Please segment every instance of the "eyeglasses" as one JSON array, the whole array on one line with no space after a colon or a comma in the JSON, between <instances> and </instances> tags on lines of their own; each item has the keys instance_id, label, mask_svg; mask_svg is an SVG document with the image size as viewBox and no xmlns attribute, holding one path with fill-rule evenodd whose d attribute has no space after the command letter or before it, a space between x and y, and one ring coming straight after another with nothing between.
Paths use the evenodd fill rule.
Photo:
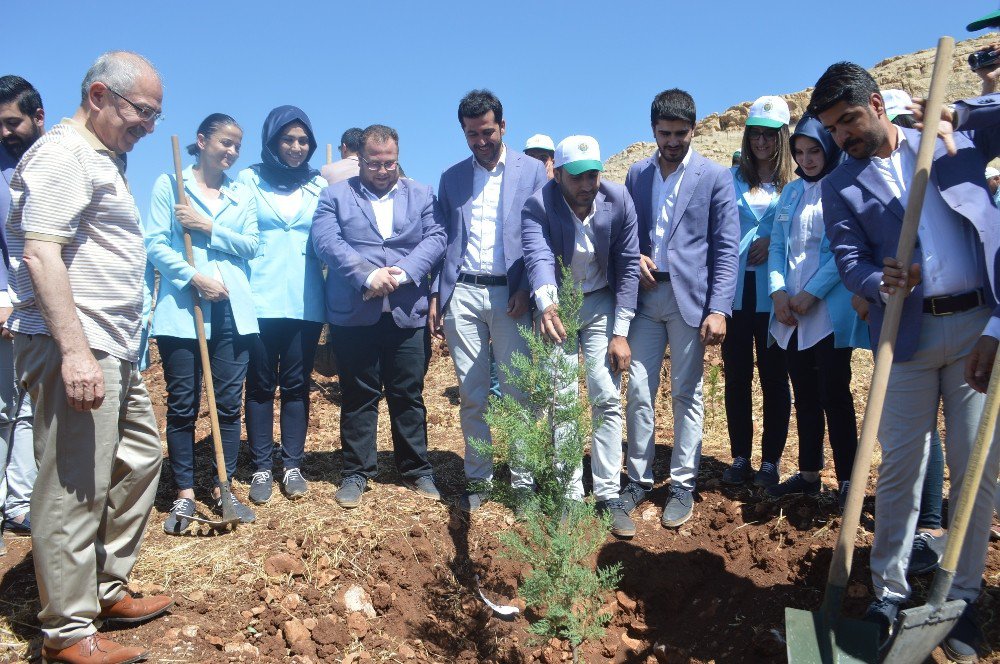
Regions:
<instances>
[{"instance_id":1,"label":"eyeglasses","mask_svg":"<svg viewBox=\"0 0 1000 664\"><path fill-rule=\"evenodd\" d=\"M388 172L392 172L396 170L398 166L398 160L383 162L372 162L359 155L360 159L364 162L368 171L377 172L383 168Z\"/></svg>"},{"instance_id":2,"label":"eyeglasses","mask_svg":"<svg viewBox=\"0 0 1000 664\"><path fill-rule=\"evenodd\" d=\"M108 87L108 90L131 106L136 112L141 121L146 122L152 121L155 124L159 124L164 118L163 114L147 106L139 106L120 93Z\"/></svg>"},{"instance_id":3,"label":"eyeglasses","mask_svg":"<svg viewBox=\"0 0 1000 664\"><path fill-rule=\"evenodd\" d=\"M747 136L750 141L761 141L770 142L776 140L779 132L773 131L751 130L747 132Z\"/></svg>"}]
</instances>

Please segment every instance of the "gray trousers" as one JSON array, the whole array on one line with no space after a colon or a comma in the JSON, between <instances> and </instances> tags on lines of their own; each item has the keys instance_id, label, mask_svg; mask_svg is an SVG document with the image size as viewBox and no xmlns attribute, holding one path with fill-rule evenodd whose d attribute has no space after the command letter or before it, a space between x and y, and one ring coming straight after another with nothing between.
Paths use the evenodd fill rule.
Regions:
<instances>
[{"instance_id":1,"label":"gray trousers","mask_svg":"<svg viewBox=\"0 0 1000 664\"><path fill-rule=\"evenodd\" d=\"M490 342L498 367L509 366L514 351L529 356L527 344L519 333L519 326L530 326L529 314L514 319L506 313L509 297L508 286L483 286L458 282L444 314L444 326L447 344L454 364L459 386L461 427L466 443L464 465L467 481L491 481L493 474L492 460L485 458L469 443L473 440L491 442L491 433L484 419L487 407L491 381L490 370ZM532 487L533 481L529 474L511 467L512 487ZM521 395L508 380L505 370L498 368L501 392L519 399Z\"/></svg>"},{"instance_id":2,"label":"gray trousers","mask_svg":"<svg viewBox=\"0 0 1000 664\"><path fill-rule=\"evenodd\" d=\"M45 645L60 650L97 631L93 622L102 608L121 598L137 555L156 492L162 457L158 428L148 394L136 365L95 350L94 354L104 374L105 398L98 410L77 413L68 403L61 374L62 356L51 336L17 334L14 343L16 373L35 403L34 449L39 468L31 503L33 560L42 608L39 614Z\"/></svg>"},{"instance_id":3,"label":"gray trousers","mask_svg":"<svg viewBox=\"0 0 1000 664\"><path fill-rule=\"evenodd\" d=\"M30 397L25 393L20 408L16 413L19 391L14 371L13 344L11 340L0 338L0 458L2 463L9 459L5 473L0 476L0 495L4 501L4 510L7 518L19 517L28 513L32 490L37 474L33 445L32 422L33 409ZM10 449L7 445L11 427L14 427Z\"/></svg>"},{"instance_id":4,"label":"gray trousers","mask_svg":"<svg viewBox=\"0 0 1000 664\"><path fill-rule=\"evenodd\" d=\"M893 364L879 430L882 457L876 491L875 532L870 561L875 595L881 599L906 600L910 593L906 573L916 524L931 435L936 419L939 404L943 402L946 434L945 450L950 476L949 505L957 506L966 469L985 401L985 395L975 392L964 381L964 363L983 330L990 315L985 306L962 313L946 316L923 315L918 349L910 360ZM978 488L974 507L949 598L973 601L978 597L985 564L1000 457L1000 449L994 442L982 480Z\"/></svg>"},{"instance_id":5,"label":"gray trousers","mask_svg":"<svg viewBox=\"0 0 1000 664\"><path fill-rule=\"evenodd\" d=\"M673 450L671 457L671 484L690 491L694 490L700 463L703 431L703 406L702 391L704 348L700 340L699 328L690 326L682 319L670 281L658 284L655 289L640 291L639 309L630 326L629 341L632 354L626 401L626 416L628 443L628 475L630 480L649 488L654 482L652 467L655 453L655 435L654 407L660 384L661 370L667 346L671 349L670 379L674 430Z\"/></svg>"},{"instance_id":6,"label":"gray trousers","mask_svg":"<svg viewBox=\"0 0 1000 664\"><path fill-rule=\"evenodd\" d=\"M622 416L620 402L621 374L612 372L607 350L612 336L614 317L614 297L608 287L585 295L580 312L581 325L578 340L567 339L563 346L565 357L574 367L579 363L578 351L582 350L585 365L586 385L591 406L594 429L591 447L591 464L594 496L598 500L617 498L621 488L620 478L622 466ZM577 499L583 498L582 466L575 475L570 496ZM565 389L577 390L579 385L575 381Z\"/></svg>"}]
</instances>

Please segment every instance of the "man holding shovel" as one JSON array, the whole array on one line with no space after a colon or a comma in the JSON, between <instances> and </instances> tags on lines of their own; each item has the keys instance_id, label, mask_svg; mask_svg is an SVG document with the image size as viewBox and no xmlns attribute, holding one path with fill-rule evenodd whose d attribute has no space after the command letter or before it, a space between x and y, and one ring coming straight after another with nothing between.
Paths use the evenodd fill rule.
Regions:
<instances>
[{"instance_id":1,"label":"man holding shovel","mask_svg":"<svg viewBox=\"0 0 1000 664\"><path fill-rule=\"evenodd\" d=\"M146 260L137 208L124 178L124 154L153 129L161 113L162 91L159 75L148 61L132 52L110 52L99 57L83 79L80 106L73 117L57 124L25 153L11 179L11 206L7 225L11 264L9 289L15 310L6 324L14 333L15 372L35 405L34 453L40 467L31 501L33 558L41 603L42 659L53 662L120 664L144 657L143 648L122 646L96 632L101 621L137 622L159 615L173 604L169 597L133 597L126 588L156 491L162 456L156 420L138 367L144 272Z\"/></svg>"},{"instance_id":2,"label":"man holding shovel","mask_svg":"<svg viewBox=\"0 0 1000 664\"><path fill-rule=\"evenodd\" d=\"M879 432L882 456L876 493L875 537L870 556L875 599L865 617L879 625L885 638L901 606L911 594L906 575L930 438L939 404L943 399L952 503L956 504L985 399L975 388L982 387L997 341L980 335L1000 336L1000 318L990 318L997 301L990 284L994 271L1000 213L992 203L982 173L985 163L1000 154L1000 97L987 96L962 102L945 110L920 219L913 264L906 269L894 259L906 207L911 186L921 133L891 125L877 84L866 70L850 62L833 64L818 81L809 105L850 159L824 180L822 196L825 224L840 272L847 287L870 303L869 323L874 347L878 343L887 297L899 287L907 290ZM998 449L992 449L949 598L970 603L943 645L946 654L959 663L976 661L975 645L981 637L972 604L978 597L985 560L998 466ZM972 369L967 383L966 362L977 362ZM922 106L914 112L920 120Z\"/></svg>"}]
</instances>

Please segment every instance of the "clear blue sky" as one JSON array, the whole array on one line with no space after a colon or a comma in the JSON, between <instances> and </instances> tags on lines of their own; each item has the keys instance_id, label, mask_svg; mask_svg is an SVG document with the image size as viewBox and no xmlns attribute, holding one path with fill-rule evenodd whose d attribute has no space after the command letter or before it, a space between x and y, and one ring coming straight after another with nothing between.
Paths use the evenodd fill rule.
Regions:
<instances>
[{"instance_id":1,"label":"clear blue sky","mask_svg":"<svg viewBox=\"0 0 1000 664\"><path fill-rule=\"evenodd\" d=\"M828 64L846 58L868 67L887 57L934 46L941 34L967 39L966 23L998 8L995 0L954 0L943 4L926 0L843 0L835 3L777 0L759 3L625 0L450 2L214 2L125 2L120 0L11 2L5 2L0 50L0 73L16 73L30 80L42 93L50 125L73 112L79 101L79 84L89 64L104 50L119 48L138 51L153 61L163 75L165 121L129 155L129 179L141 210L146 214L152 182L158 174L172 169L169 135L178 133L183 145L192 141L199 121L216 110L233 115L244 127L243 153L232 173L259 160L261 124L269 109L282 104L297 104L309 114L321 146L311 163L318 168L325 158L325 143L337 144L344 128L380 122L396 127L400 135L400 158L409 176L436 186L441 170L469 154L456 119L457 102L472 87L490 87L504 103L508 144L518 148L534 132L548 133L556 140L576 132L596 136L606 157L649 135L648 108L654 93L676 85L693 93L700 117L764 94L793 92L812 85Z\"/></svg>"}]
</instances>

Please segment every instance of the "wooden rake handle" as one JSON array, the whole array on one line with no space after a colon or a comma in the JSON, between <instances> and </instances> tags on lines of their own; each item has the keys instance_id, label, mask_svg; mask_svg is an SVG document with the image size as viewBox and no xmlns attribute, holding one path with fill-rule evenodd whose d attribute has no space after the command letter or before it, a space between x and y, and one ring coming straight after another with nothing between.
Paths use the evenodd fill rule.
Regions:
<instances>
[{"instance_id":1,"label":"wooden rake handle","mask_svg":"<svg viewBox=\"0 0 1000 664\"><path fill-rule=\"evenodd\" d=\"M224 488L227 484L228 479L222 443L210 360L205 329L204 316L198 291L192 282L190 289L193 302L195 323L209 409L213 443L219 481ZM178 204L187 205L188 201L184 188L180 149L177 135L171 137L172 142L174 166L176 177L176 191ZM190 232L186 227L183 231L186 258L189 265L196 269Z\"/></svg>"},{"instance_id":2,"label":"wooden rake handle","mask_svg":"<svg viewBox=\"0 0 1000 664\"><path fill-rule=\"evenodd\" d=\"M851 474L851 482L840 531L829 573L829 585L845 588L849 580L853 553L865 493L872 463L872 458L894 356L894 351L906 292L899 288L889 298L885 311L870 389L861 430L860 440ZM928 97L924 109L924 122L914 175L908 188L909 192L896 258L908 269L911 262L937 138L937 129L950 72L954 41L952 37L941 37L938 42Z\"/></svg>"}]
</instances>

